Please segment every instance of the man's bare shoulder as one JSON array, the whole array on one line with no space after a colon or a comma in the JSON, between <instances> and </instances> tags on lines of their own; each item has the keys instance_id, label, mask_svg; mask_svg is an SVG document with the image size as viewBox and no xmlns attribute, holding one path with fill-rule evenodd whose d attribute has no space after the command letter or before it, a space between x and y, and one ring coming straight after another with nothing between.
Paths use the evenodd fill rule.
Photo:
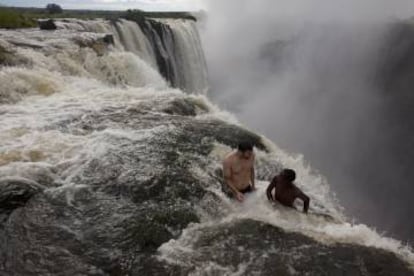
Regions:
<instances>
[{"instance_id":1,"label":"man's bare shoulder","mask_svg":"<svg viewBox=\"0 0 414 276\"><path fill-rule=\"evenodd\" d=\"M223 163L229 164L233 163L235 158L235 153L237 153L233 151L226 155L223 161Z\"/></svg>"}]
</instances>

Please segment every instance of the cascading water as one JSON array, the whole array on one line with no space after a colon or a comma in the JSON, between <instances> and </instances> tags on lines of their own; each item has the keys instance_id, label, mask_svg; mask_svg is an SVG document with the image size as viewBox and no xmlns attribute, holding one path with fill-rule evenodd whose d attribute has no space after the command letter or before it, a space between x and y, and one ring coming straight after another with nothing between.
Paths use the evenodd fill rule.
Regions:
<instances>
[{"instance_id":1,"label":"cascading water","mask_svg":"<svg viewBox=\"0 0 414 276\"><path fill-rule=\"evenodd\" d=\"M200 49L201 42L194 22L190 20L167 20L169 19L160 21L164 24L168 25L172 30L176 46L176 50L175 54L178 68L178 78L179 84L177 86L189 91L205 91L208 86L207 79L208 79L205 61L203 52Z\"/></svg>"},{"instance_id":2,"label":"cascading water","mask_svg":"<svg viewBox=\"0 0 414 276\"><path fill-rule=\"evenodd\" d=\"M159 71L173 87L180 88L189 93L197 93L206 94L208 89L206 64L195 22L191 20L177 19L162 19L158 20L148 19L138 23L122 19L112 22L101 20L88 21L76 20L71 20L56 21L57 28L62 29L102 33L110 33L114 34L116 48L125 50L136 54Z\"/></svg>"},{"instance_id":3,"label":"cascading water","mask_svg":"<svg viewBox=\"0 0 414 276\"><path fill-rule=\"evenodd\" d=\"M288 155L266 139L245 129L229 114L212 105L205 96L187 93L170 87L171 80L161 77L158 61L162 46L171 49L164 58L173 60L174 75L187 92L203 92L207 86L204 60L194 22L168 19L150 22L146 30L140 30L136 23L122 20L112 24L104 20L86 21L70 20L57 22L59 29L53 32L33 30L15 31L0 30L0 55L5 65L0 70L0 271L3 275L254 275L337 274L346 271L353 275L364 275L380 271L386 274L413 275L414 253L398 241L381 236L364 225L355 225L347 221L323 177L314 174L301 157ZM241 205L226 198L221 190L221 160L241 140L251 141L256 145L258 190ZM268 203L264 194L266 183L283 167L292 167L299 173L298 185L312 198L309 216ZM159 24L171 31L170 46L158 32L159 46L144 32L161 30ZM105 33L113 33L115 46L105 41Z\"/></svg>"},{"instance_id":4,"label":"cascading water","mask_svg":"<svg viewBox=\"0 0 414 276\"><path fill-rule=\"evenodd\" d=\"M116 33L119 43L117 44L123 45L124 49L133 53L143 58L156 69L156 59L155 55L154 50L152 46L147 38L142 32L139 26L134 22L125 20L121 20L113 23L116 29L115 35Z\"/></svg>"}]
</instances>

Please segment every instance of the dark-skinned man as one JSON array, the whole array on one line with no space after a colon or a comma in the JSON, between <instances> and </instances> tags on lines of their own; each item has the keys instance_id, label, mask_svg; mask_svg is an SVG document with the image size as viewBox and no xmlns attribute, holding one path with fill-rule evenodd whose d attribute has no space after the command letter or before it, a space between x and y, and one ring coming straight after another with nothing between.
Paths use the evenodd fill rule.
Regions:
<instances>
[{"instance_id":1,"label":"dark-skinned man","mask_svg":"<svg viewBox=\"0 0 414 276\"><path fill-rule=\"evenodd\" d=\"M308 212L310 200L308 196L303 193L300 189L293 184L293 183L296 178L296 174L294 170L288 169L284 169L280 174L274 177L272 181L269 185L266 192L267 198L271 201L277 201L283 205L289 207L294 208L294 202L297 197L303 201L303 212L306 213ZM275 191L273 195L273 190Z\"/></svg>"}]
</instances>

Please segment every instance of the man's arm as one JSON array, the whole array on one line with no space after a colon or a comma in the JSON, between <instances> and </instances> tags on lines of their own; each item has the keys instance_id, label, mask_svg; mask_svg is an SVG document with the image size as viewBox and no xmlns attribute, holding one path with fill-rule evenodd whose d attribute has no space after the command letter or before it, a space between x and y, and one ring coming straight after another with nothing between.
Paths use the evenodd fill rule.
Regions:
<instances>
[{"instance_id":1,"label":"man's arm","mask_svg":"<svg viewBox=\"0 0 414 276\"><path fill-rule=\"evenodd\" d=\"M304 205L303 208L303 212L306 213L307 213L309 208L310 198L306 195L298 188L297 187L298 194L297 192L297 197L301 199L302 200Z\"/></svg>"},{"instance_id":2,"label":"man's arm","mask_svg":"<svg viewBox=\"0 0 414 276\"><path fill-rule=\"evenodd\" d=\"M254 164L251 170L251 186L253 190L257 189L255 187L255 171Z\"/></svg>"},{"instance_id":3,"label":"man's arm","mask_svg":"<svg viewBox=\"0 0 414 276\"><path fill-rule=\"evenodd\" d=\"M253 190L257 189L255 187L255 155L253 152L252 161L251 176L250 178L252 190Z\"/></svg>"},{"instance_id":4,"label":"man's arm","mask_svg":"<svg viewBox=\"0 0 414 276\"><path fill-rule=\"evenodd\" d=\"M277 181L276 176L269 185L266 191L266 194L269 201L274 201L274 199L272 195L272 190L276 188Z\"/></svg>"}]
</instances>

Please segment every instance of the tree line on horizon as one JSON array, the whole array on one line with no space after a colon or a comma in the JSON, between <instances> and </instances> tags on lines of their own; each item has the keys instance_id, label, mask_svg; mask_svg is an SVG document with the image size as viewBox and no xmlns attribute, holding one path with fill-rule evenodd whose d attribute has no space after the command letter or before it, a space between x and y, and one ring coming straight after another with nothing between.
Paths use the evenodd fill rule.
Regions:
<instances>
[{"instance_id":1,"label":"tree line on horizon","mask_svg":"<svg viewBox=\"0 0 414 276\"><path fill-rule=\"evenodd\" d=\"M188 19L196 21L196 17L193 13L185 12L161 12L154 11L150 12L138 9L129 9L125 11L85 10L71 10L63 9L60 5L53 3L49 3L44 8L24 7L13 7L2 5L0 5L0 28L14 29L17 28L34 28L38 26L37 21L38 19L47 18L69 18L86 19L104 18L108 20L115 20L122 18L135 21L140 20L145 17L152 18L179 18Z\"/></svg>"}]
</instances>

